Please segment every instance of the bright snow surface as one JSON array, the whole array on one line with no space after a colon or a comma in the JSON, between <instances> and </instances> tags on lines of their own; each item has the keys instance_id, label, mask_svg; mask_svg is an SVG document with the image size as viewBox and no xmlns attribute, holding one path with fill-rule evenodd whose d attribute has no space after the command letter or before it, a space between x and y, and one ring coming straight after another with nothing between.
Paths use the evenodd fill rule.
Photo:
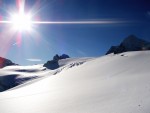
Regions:
<instances>
[{"instance_id":1,"label":"bright snow surface","mask_svg":"<svg viewBox=\"0 0 150 113\"><path fill-rule=\"evenodd\" d=\"M150 109L150 74L150 51L143 51L139 52L132 52L117 54L116 55L110 54L106 56L91 59L86 61L85 59L73 60L76 62L80 62L84 60L82 65L77 65L72 67L70 63L67 63L65 68L55 75L49 76L48 71L51 72L51 70L44 70L46 76L39 80L33 82L29 84L18 86L10 90L6 91L0 93L0 113L149 113ZM38 72L32 72L32 74L36 74ZM62 61L65 62L65 60Z\"/></svg>"}]
</instances>

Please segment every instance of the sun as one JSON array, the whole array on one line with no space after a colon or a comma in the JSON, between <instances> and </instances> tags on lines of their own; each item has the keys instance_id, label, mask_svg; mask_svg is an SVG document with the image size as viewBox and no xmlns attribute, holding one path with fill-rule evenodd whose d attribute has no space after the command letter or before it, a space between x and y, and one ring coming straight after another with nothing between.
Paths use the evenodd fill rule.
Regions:
<instances>
[{"instance_id":1,"label":"sun","mask_svg":"<svg viewBox=\"0 0 150 113\"><path fill-rule=\"evenodd\" d=\"M20 13L18 14L13 14L11 17L11 22L13 26L13 29L19 31L30 31L32 27L31 15L30 14Z\"/></svg>"}]
</instances>

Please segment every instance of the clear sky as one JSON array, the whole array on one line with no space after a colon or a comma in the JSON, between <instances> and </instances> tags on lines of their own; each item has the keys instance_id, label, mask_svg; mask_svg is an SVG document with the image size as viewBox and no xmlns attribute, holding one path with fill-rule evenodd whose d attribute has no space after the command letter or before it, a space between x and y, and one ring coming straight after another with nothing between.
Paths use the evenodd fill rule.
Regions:
<instances>
[{"instance_id":1,"label":"clear sky","mask_svg":"<svg viewBox=\"0 0 150 113\"><path fill-rule=\"evenodd\" d=\"M109 48L113 45L117 45L126 37L131 34L133 34L140 38L150 41L150 0L25 0L25 12L32 12L33 16L33 20L46 21L106 21L112 21L116 23L104 24L43 24L33 25L33 32L28 32L24 31L20 33L20 32L15 31L15 33L10 32L9 27L10 29L11 25L0 24L0 56L5 57L21 65L27 65L44 63L48 60L52 59L55 54L62 54L64 53L69 55L72 57L95 57L104 55ZM0 20L4 20L9 18L9 14L17 11L17 3L24 1L18 0L0 0Z\"/></svg>"}]
</instances>

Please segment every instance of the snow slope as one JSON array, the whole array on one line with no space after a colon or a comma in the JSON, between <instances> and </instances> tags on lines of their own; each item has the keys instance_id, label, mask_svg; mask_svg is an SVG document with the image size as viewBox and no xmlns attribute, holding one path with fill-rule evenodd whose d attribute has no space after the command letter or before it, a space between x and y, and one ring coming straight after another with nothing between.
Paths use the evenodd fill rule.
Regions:
<instances>
[{"instance_id":1,"label":"snow slope","mask_svg":"<svg viewBox=\"0 0 150 113\"><path fill-rule=\"evenodd\" d=\"M26 82L29 81L33 80L37 78L41 77L47 73L46 68L42 65L26 66L19 66L15 65L17 66L8 66L1 69L0 70L0 91L3 91L11 88Z\"/></svg>"},{"instance_id":2,"label":"snow slope","mask_svg":"<svg viewBox=\"0 0 150 113\"><path fill-rule=\"evenodd\" d=\"M67 59L62 59L57 61L58 63L58 67L54 70L47 69L47 68L42 65L44 64L29 66L16 66L18 65L12 66L8 66L1 69L0 70L0 91L4 91L17 86L19 85L19 87L26 85L30 83L34 83L32 82L35 81L39 80L44 77L52 75L56 75L57 74L63 70L69 69L69 68L80 65L89 60L92 60L92 58L69 58ZM47 63L52 67L54 66L51 66L56 64L52 63ZM21 85L22 84L24 85Z\"/></svg>"},{"instance_id":3,"label":"snow slope","mask_svg":"<svg viewBox=\"0 0 150 113\"><path fill-rule=\"evenodd\" d=\"M64 69L60 72L53 76L48 76L36 82L20 87L0 93L0 113L149 113L150 109L150 97L149 99L150 91L150 77L149 73L150 61L150 51L141 51L139 52L130 52L118 54L114 55L115 54L109 54L109 55L93 59L86 62L81 65L70 68L66 70Z\"/></svg>"}]
</instances>

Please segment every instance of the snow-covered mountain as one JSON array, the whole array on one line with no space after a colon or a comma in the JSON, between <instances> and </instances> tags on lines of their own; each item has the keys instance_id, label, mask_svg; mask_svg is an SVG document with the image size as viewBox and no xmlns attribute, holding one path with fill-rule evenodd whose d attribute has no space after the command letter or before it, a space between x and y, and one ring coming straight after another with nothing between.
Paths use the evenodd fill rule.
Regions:
<instances>
[{"instance_id":1,"label":"snow-covered mountain","mask_svg":"<svg viewBox=\"0 0 150 113\"><path fill-rule=\"evenodd\" d=\"M118 46L112 46L108 51L106 54L114 53L114 54L130 51L137 51L146 50L150 50L150 42L148 42L142 39L140 39L133 35L131 35L129 36L123 40L123 42Z\"/></svg>"},{"instance_id":2,"label":"snow-covered mountain","mask_svg":"<svg viewBox=\"0 0 150 113\"><path fill-rule=\"evenodd\" d=\"M49 61L43 65L44 64L29 66L16 66L18 65L13 66L9 66L5 67L2 69L0 69L0 92L3 91L4 91L17 86L19 85L19 87L23 84L27 84L31 82L31 81L35 81L39 80L43 77L53 75L55 75L59 73L63 70L66 70L75 66L78 66L84 63L89 60L91 60L91 58L68 58L67 56L67 59L63 57L64 58L60 57L62 58Z\"/></svg>"},{"instance_id":3,"label":"snow-covered mountain","mask_svg":"<svg viewBox=\"0 0 150 113\"><path fill-rule=\"evenodd\" d=\"M53 60L47 61L48 62L43 65L43 66L48 68L49 69L53 70L58 68L62 66L59 62L59 61L63 59L70 58L69 55L63 54L59 56L57 53L53 58Z\"/></svg>"},{"instance_id":4,"label":"snow-covered mountain","mask_svg":"<svg viewBox=\"0 0 150 113\"><path fill-rule=\"evenodd\" d=\"M150 60L150 51L139 51L137 52L129 52L118 54L111 54L97 58L63 59L58 63L64 65L54 70L48 69L41 65L37 65L29 67L8 66L0 70L1 74L9 75L17 71L17 73L23 76L32 76L36 75L40 78L35 80L30 80L24 84L19 85L9 90L0 93L0 112L3 113L149 113L150 109L150 97L149 99L150 91L150 78L149 74ZM85 63L79 63L83 61ZM58 71L60 73L55 73Z\"/></svg>"}]
</instances>

